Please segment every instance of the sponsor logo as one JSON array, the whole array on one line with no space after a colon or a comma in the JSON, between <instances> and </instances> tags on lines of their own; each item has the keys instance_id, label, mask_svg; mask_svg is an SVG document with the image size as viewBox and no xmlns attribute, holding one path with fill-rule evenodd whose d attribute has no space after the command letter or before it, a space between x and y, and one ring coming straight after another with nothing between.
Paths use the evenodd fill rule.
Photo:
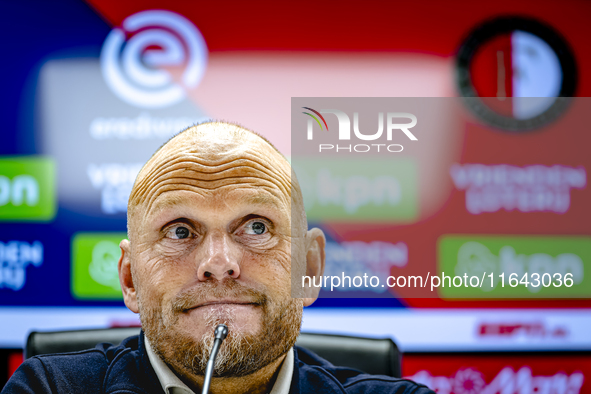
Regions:
<instances>
[{"instance_id":1,"label":"sponsor logo","mask_svg":"<svg viewBox=\"0 0 591 394\"><path fill-rule=\"evenodd\" d=\"M555 339L566 338L569 333L567 328L563 326L548 327L544 322L532 322L530 323L482 323L478 326L477 333L478 337L515 339L519 338L532 339L550 338Z\"/></svg>"},{"instance_id":2,"label":"sponsor logo","mask_svg":"<svg viewBox=\"0 0 591 394\"><path fill-rule=\"evenodd\" d=\"M39 241L35 241L31 243L20 241L9 241L7 242L0 242L0 289L5 288L17 291L21 290L24 286L26 282L26 267L30 265L37 267L43 264L43 244Z\"/></svg>"},{"instance_id":3,"label":"sponsor logo","mask_svg":"<svg viewBox=\"0 0 591 394\"><path fill-rule=\"evenodd\" d=\"M335 115L338 122L338 141L345 141L351 140L351 121L349 117L345 112L335 109L322 109L318 111L309 107L301 107L307 111L301 112L311 118L307 122L307 140L314 140L314 124L316 123L323 132L325 127L327 132L329 131L328 124L322 114L331 114ZM418 141L417 137L409 130L417 125L417 117L411 113L393 112L388 112L385 117L386 119L386 141L392 141L395 132L402 132L410 141ZM343 145L325 144L323 143L318 145L318 153L329 152L354 152L358 153L377 152L388 152L395 153L400 152L404 149L402 145L398 144L367 144ZM353 132L356 139L364 141L375 141L380 139L384 133L384 112L378 113L378 130L374 133L370 133L366 134L361 132L359 124L359 112L353 112Z\"/></svg>"},{"instance_id":4,"label":"sponsor logo","mask_svg":"<svg viewBox=\"0 0 591 394\"><path fill-rule=\"evenodd\" d=\"M117 265L121 255L119 244L122 239L126 238L126 233L77 233L72 240L72 294L79 299L120 299L122 295L119 281Z\"/></svg>"},{"instance_id":5,"label":"sponsor logo","mask_svg":"<svg viewBox=\"0 0 591 394\"><path fill-rule=\"evenodd\" d=\"M575 372L569 375L562 372L547 376L533 375L531 368L527 366L523 366L517 371L510 367L504 367L491 382L487 383L483 374L475 368L461 368L452 376L433 376L428 371L422 370L407 378L427 386L439 394L499 394L552 393L565 393L574 394L579 393L585 379L581 372Z\"/></svg>"},{"instance_id":6,"label":"sponsor logo","mask_svg":"<svg viewBox=\"0 0 591 394\"><path fill-rule=\"evenodd\" d=\"M182 130L205 119L200 119L185 117L153 117L148 112L144 112L134 118L107 118L99 117L94 119L91 123L89 129L90 136L96 140L107 140L111 139L122 140L147 140L152 139L167 140L171 138Z\"/></svg>"},{"instance_id":7,"label":"sponsor logo","mask_svg":"<svg viewBox=\"0 0 591 394\"><path fill-rule=\"evenodd\" d=\"M324 276L339 276L343 275L354 276L377 276L384 279L390 275L390 270L392 266L403 267L407 265L408 261L408 248L406 244L402 242L395 243L375 241L369 243L360 241L345 241L340 243L334 242L327 242L326 247L326 262ZM337 286L336 289L343 291L365 291L369 290L380 293L386 292L388 288L382 287L368 287L370 286L359 287L351 286L349 282L349 285ZM331 286L324 286L325 290L330 290Z\"/></svg>"},{"instance_id":8,"label":"sponsor logo","mask_svg":"<svg viewBox=\"0 0 591 394\"><path fill-rule=\"evenodd\" d=\"M301 186L308 219L313 220L336 220L409 221L417 217L417 200L416 167L413 161L403 160L398 161L374 159L365 159L361 161L334 159L330 160L309 159L292 164Z\"/></svg>"},{"instance_id":9,"label":"sponsor logo","mask_svg":"<svg viewBox=\"0 0 591 394\"><path fill-rule=\"evenodd\" d=\"M0 221L47 221L53 219L56 209L55 186L55 165L52 159L38 157L9 157L0 159Z\"/></svg>"},{"instance_id":10,"label":"sponsor logo","mask_svg":"<svg viewBox=\"0 0 591 394\"><path fill-rule=\"evenodd\" d=\"M110 89L121 99L134 106L145 108L162 108L178 103L186 97L186 89L195 88L203 77L206 68L208 53L205 41L197 28L188 20L179 14L162 10L148 10L131 15L124 20L121 27L115 28L108 35L103 45L100 58L103 77ZM184 68L178 82L174 81L170 68Z\"/></svg>"},{"instance_id":11,"label":"sponsor logo","mask_svg":"<svg viewBox=\"0 0 591 394\"><path fill-rule=\"evenodd\" d=\"M450 169L451 176L456 187L460 190L466 190L466 210L472 214L478 214L486 212L496 212L500 210L527 212L543 211L558 213L564 213L568 211L570 206L570 189L583 189L586 185L586 170L581 167L575 168L559 165L550 166L534 165L523 167L504 165L467 164L463 165L455 164Z\"/></svg>"},{"instance_id":12,"label":"sponsor logo","mask_svg":"<svg viewBox=\"0 0 591 394\"><path fill-rule=\"evenodd\" d=\"M126 164L109 163L101 164L90 163L87 168L87 174L93 187L101 192L101 211L106 214L114 214L127 212L127 206L130 194L136 177L143 165L142 163Z\"/></svg>"},{"instance_id":13,"label":"sponsor logo","mask_svg":"<svg viewBox=\"0 0 591 394\"><path fill-rule=\"evenodd\" d=\"M514 297L518 298L541 297L591 297L590 276L585 277L585 265L591 261L591 238L581 237L519 237L483 236L479 237L445 236L438 241L438 264L440 272L451 274L484 277L480 287L460 287L444 286L439 289L441 295L445 297Z\"/></svg>"}]
</instances>

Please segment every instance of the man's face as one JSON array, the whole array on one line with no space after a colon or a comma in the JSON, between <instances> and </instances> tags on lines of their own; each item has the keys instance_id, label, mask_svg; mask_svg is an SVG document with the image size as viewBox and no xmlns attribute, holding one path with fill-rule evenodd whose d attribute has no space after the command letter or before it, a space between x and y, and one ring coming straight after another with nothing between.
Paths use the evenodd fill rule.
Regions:
<instances>
[{"instance_id":1,"label":"man's face","mask_svg":"<svg viewBox=\"0 0 591 394\"><path fill-rule=\"evenodd\" d=\"M161 154L165 159L150 166L139 187L146 195L141 206L136 209L131 247L131 270L143 327L156 352L177 370L195 374L203 373L211 345L215 326L220 323L228 324L229 335L220 352L216 371L218 375L239 376L252 373L283 355L293 344L299 332L303 301L290 298L291 247L300 248L304 238L296 234L292 238L291 217L291 186L285 164L272 166L268 158L280 156L269 147L249 140L240 142L224 141L224 146L214 143L202 147L208 154L190 153L192 141L179 143Z\"/></svg>"}]
</instances>

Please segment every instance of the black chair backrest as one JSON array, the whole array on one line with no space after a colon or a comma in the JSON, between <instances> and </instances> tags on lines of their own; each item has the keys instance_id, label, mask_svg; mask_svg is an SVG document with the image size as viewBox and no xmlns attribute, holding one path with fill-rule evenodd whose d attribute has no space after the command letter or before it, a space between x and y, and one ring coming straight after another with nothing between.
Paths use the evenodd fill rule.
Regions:
<instances>
[{"instance_id":1,"label":"black chair backrest","mask_svg":"<svg viewBox=\"0 0 591 394\"><path fill-rule=\"evenodd\" d=\"M401 377L401 364L400 353L395 343L390 339L377 339L347 336L323 334L301 333L296 344L312 351L335 365L353 368L372 374L378 374L396 377ZM127 337L139 334L140 329L136 327L130 328L119 328L67 331L39 332L31 332L28 337L25 352L26 358L44 354L71 352L93 348L97 344L103 342L118 344Z\"/></svg>"},{"instance_id":2,"label":"black chair backrest","mask_svg":"<svg viewBox=\"0 0 591 394\"><path fill-rule=\"evenodd\" d=\"M357 369L370 374L385 375L399 378L402 376L401 367L401 355L395 343L389 338L380 339L324 334L301 333L296 343L296 345L310 350L337 366L344 366Z\"/></svg>"}]
</instances>

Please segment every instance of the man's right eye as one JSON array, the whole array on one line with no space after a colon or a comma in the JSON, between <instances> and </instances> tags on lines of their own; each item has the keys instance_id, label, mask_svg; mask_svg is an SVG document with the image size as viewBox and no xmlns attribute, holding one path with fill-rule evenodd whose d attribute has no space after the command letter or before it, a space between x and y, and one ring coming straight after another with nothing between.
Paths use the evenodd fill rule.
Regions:
<instances>
[{"instance_id":1,"label":"man's right eye","mask_svg":"<svg viewBox=\"0 0 591 394\"><path fill-rule=\"evenodd\" d=\"M191 232L187 227L181 226L177 226L168 230L168 231L166 235L168 238L177 239L185 239L190 237L191 236Z\"/></svg>"}]
</instances>

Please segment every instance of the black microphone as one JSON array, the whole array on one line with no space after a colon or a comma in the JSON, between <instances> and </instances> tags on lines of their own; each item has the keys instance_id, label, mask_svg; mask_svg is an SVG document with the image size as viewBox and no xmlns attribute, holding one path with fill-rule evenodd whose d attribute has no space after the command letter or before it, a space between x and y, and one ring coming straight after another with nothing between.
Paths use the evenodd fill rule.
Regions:
<instances>
[{"instance_id":1,"label":"black microphone","mask_svg":"<svg viewBox=\"0 0 591 394\"><path fill-rule=\"evenodd\" d=\"M228 329L226 325L220 323L216 328L214 333L215 337L214 342L206 368L203 386L202 390L202 394L208 394L214 369L215 362L218 352L223 340L225 339L228 333Z\"/></svg>"}]
</instances>

